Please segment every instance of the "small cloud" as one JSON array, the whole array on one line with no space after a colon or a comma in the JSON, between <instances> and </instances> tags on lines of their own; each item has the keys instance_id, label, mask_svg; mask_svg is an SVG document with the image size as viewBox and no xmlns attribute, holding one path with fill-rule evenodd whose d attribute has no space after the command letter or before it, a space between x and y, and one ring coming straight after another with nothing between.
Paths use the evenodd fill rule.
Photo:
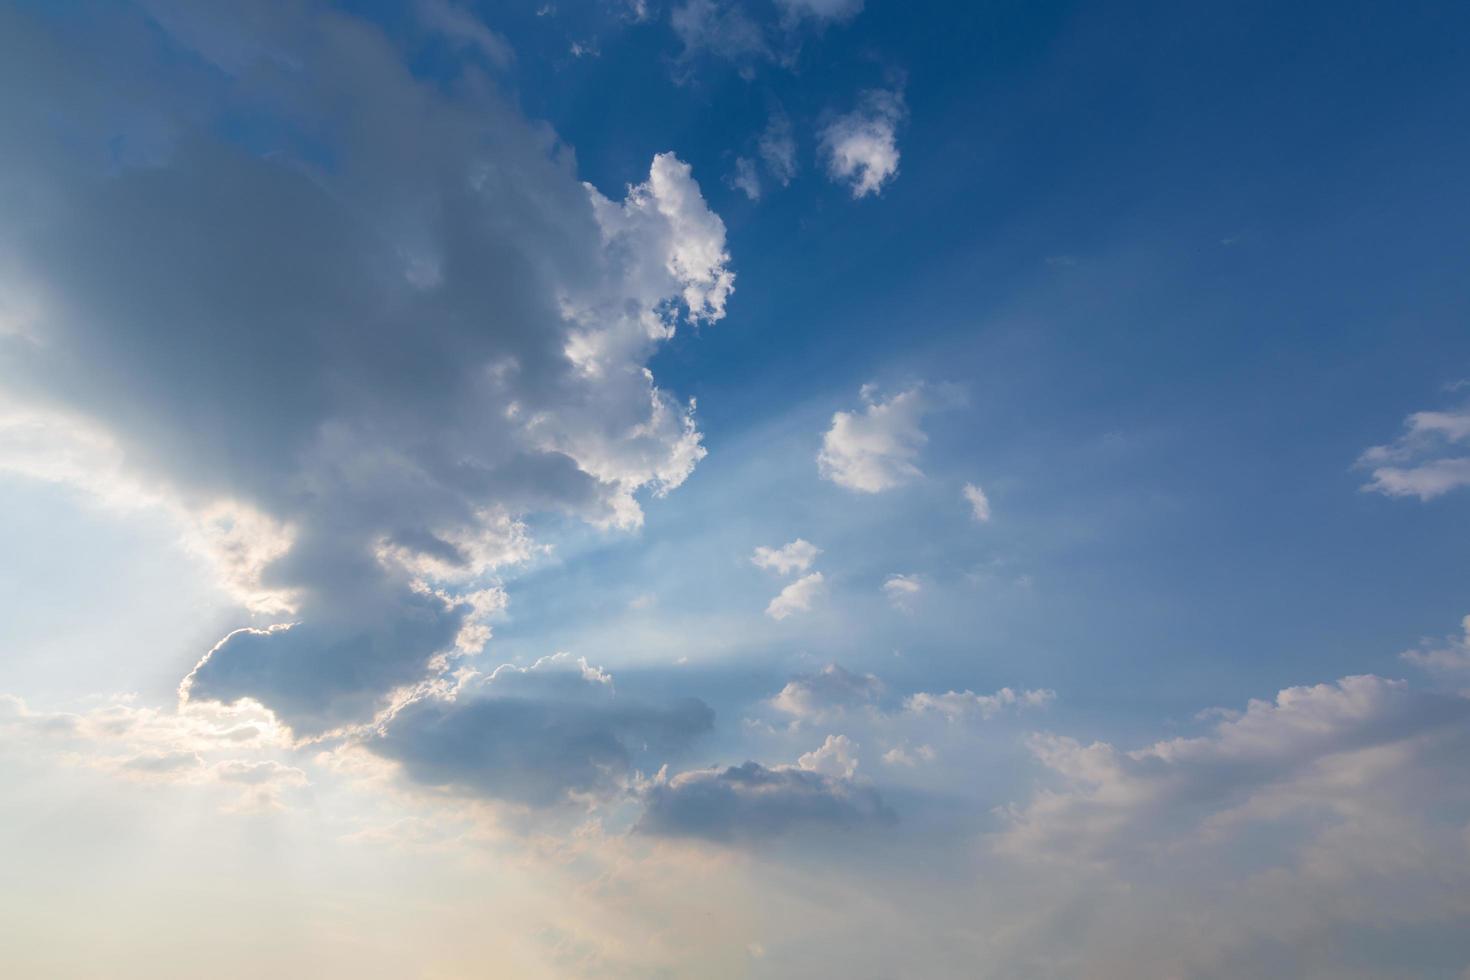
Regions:
<instances>
[{"instance_id":1,"label":"small cloud","mask_svg":"<svg viewBox=\"0 0 1470 980\"><path fill-rule=\"evenodd\" d=\"M783 186L787 186L797 173L796 145L789 117L779 107L771 116L759 140L759 152L772 177Z\"/></svg>"},{"instance_id":2,"label":"small cloud","mask_svg":"<svg viewBox=\"0 0 1470 980\"><path fill-rule=\"evenodd\" d=\"M743 192L752 202L760 199L762 192L761 184L755 164L750 158L740 157L735 160L735 172L726 178L728 185Z\"/></svg>"},{"instance_id":3,"label":"small cloud","mask_svg":"<svg viewBox=\"0 0 1470 980\"><path fill-rule=\"evenodd\" d=\"M821 476L846 488L866 493L876 493L891 489L923 475L914 462L927 438L920 425L922 417L935 406L924 385L916 385L884 401L877 398L872 386L864 385L860 394L866 405L861 411L835 413L829 430L825 433L817 461Z\"/></svg>"},{"instance_id":4,"label":"small cloud","mask_svg":"<svg viewBox=\"0 0 1470 980\"><path fill-rule=\"evenodd\" d=\"M766 615L778 621L783 620L796 613L810 611L813 603L824 591L824 580L821 572L814 572L803 577L785 587L767 606Z\"/></svg>"},{"instance_id":5,"label":"small cloud","mask_svg":"<svg viewBox=\"0 0 1470 980\"><path fill-rule=\"evenodd\" d=\"M1020 709L1042 707L1055 700L1055 692L1048 689L1040 689L1017 691L1005 686L989 696L977 694L969 690L961 692L952 691L942 694L920 692L909 696L904 703L905 711L916 714L934 713L953 721L976 717L984 721L1008 708Z\"/></svg>"},{"instance_id":6,"label":"small cloud","mask_svg":"<svg viewBox=\"0 0 1470 980\"><path fill-rule=\"evenodd\" d=\"M822 745L813 751L805 753L798 758L798 767L805 770L821 773L831 777L848 780L852 779L858 766L856 754L858 746L845 735L828 735Z\"/></svg>"},{"instance_id":7,"label":"small cloud","mask_svg":"<svg viewBox=\"0 0 1470 980\"><path fill-rule=\"evenodd\" d=\"M821 554L821 549L803 539L799 538L778 548L762 546L756 548L751 559L752 563L761 568L774 571L781 575L807 571L817 556Z\"/></svg>"},{"instance_id":8,"label":"small cloud","mask_svg":"<svg viewBox=\"0 0 1470 980\"><path fill-rule=\"evenodd\" d=\"M916 598L923 589L917 576L900 574L891 574L885 581L882 588L889 601L894 607L904 611L911 611L912 600Z\"/></svg>"},{"instance_id":9,"label":"small cloud","mask_svg":"<svg viewBox=\"0 0 1470 980\"><path fill-rule=\"evenodd\" d=\"M1470 405L1453 410L1415 412L1405 420L1403 431L1392 443L1370 447L1357 460L1357 467L1371 469L1372 479L1360 489L1393 497L1411 496L1427 501L1463 487L1470 487Z\"/></svg>"},{"instance_id":10,"label":"small cloud","mask_svg":"<svg viewBox=\"0 0 1470 980\"><path fill-rule=\"evenodd\" d=\"M898 91L871 90L863 94L856 109L837 118L824 129L820 138L821 149L826 159L828 176L835 182L847 183L854 199L876 194L898 174L900 156L895 132L907 113L902 96Z\"/></svg>"},{"instance_id":11,"label":"small cloud","mask_svg":"<svg viewBox=\"0 0 1470 980\"><path fill-rule=\"evenodd\" d=\"M966 483L963 488L962 493L965 500L969 503L974 520L981 523L988 523L991 518L991 507L987 496L981 487L972 483Z\"/></svg>"}]
</instances>

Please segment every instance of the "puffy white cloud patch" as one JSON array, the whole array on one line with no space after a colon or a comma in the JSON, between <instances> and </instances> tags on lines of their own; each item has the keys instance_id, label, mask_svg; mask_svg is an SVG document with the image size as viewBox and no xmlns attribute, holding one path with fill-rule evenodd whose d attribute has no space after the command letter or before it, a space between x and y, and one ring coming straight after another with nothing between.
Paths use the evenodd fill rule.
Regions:
<instances>
[{"instance_id":1,"label":"puffy white cloud patch","mask_svg":"<svg viewBox=\"0 0 1470 980\"><path fill-rule=\"evenodd\" d=\"M642 520L640 497L677 488L705 453L690 404L658 388L647 363L680 323L719 321L734 287L722 221L708 209L689 167L671 154L655 156L646 179L615 200L577 180L570 153L472 70L460 85L427 84L412 76L396 46L365 23L313 6L159 4L152 19L121 6L101 14L117 38L156 36L172 56L150 61L153 48L98 63L22 15L10 18L0 52L0 121L17 151L0 158L0 188L24 188L0 228L0 296L23 298L24 328L0 331L0 467L88 487L103 498L168 507L247 607L280 618L225 637L190 675L190 698L262 702L304 735L370 719L399 688L413 686L485 640L496 571L538 553L520 518L555 511L603 526L634 527ZM427 26L496 61L498 36L443 0L419 6ZM256 152L211 121L237 112L291 120L266 152Z\"/></svg>"},{"instance_id":2,"label":"puffy white cloud patch","mask_svg":"<svg viewBox=\"0 0 1470 980\"><path fill-rule=\"evenodd\" d=\"M1470 485L1470 406L1446 411L1424 411L1413 413L1405 420L1404 431L1391 443L1371 447L1359 457L1358 466L1371 470L1372 478L1362 489L1395 497L1411 496L1426 501Z\"/></svg>"},{"instance_id":3,"label":"puffy white cloud patch","mask_svg":"<svg viewBox=\"0 0 1470 980\"><path fill-rule=\"evenodd\" d=\"M822 130L820 144L829 176L833 181L847 184L854 199L877 193L898 175L900 155L897 143L897 130L906 115L902 94L896 91L873 90L863 93L857 108L836 118Z\"/></svg>"},{"instance_id":4,"label":"puffy white cloud patch","mask_svg":"<svg viewBox=\"0 0 1470 980\"><path fill-rule=\"evenodd\" d=\"M973 519L980 523L988 523L991 518L991 509L988 497L980 486L970 483L965 483L962 492L963 497L970 507Z\"/></svg>"},{"instance_id":5,"label":"puffy white cloud patch","mask_svg":"<svg viewBox=\"0 0 1470 980\"><path fill-rule=\"evenodd\" d=\"M782 575L807 571L815 560L821 553L821 549L804 539L798 538L780 547L757 546L751 559L752 563L761 568L770 570Z\"/></svg>"},{"instance_id":6,"label":"puffy white cloud patch","mask_svg":"<svg viewBox=\"0 0 1470 980\"><path fill-rule=\"evenodd\" d=\"M818 748L803 754L798 759L798 767L807 770L824 774L839 779L852 779L858 766L857 745L845 735L829 735Z\"/></svg>"},{"instance_id":7,"label":"puffy white cloud patch","mask_svg":"<svg viewBox=\"0 0 1470 980\"><path fill-rule=\"evenodd\" d=\"M804 576L788 585L775 597L770 601L766 609L766 615L778 621L783 620L795 614L810 611L814 603L823 593L825 589L823 575L819 572L814 572Z\"/></svg>"},{"instance_id":8,"label":"puffy white cloud patch","mask_svg":"<svg viewBox=\"0 0 1470 980\"><path fill-rule=\"evenodd\" d=\"M871 674L856 674L835 663L825 666L819 673L798 675L791 678L769 702L774 709L797 719L811 720L821 718L833 712L875 704L883 696L885 688L880 679Z\"/></svg>"},{"instance_id":9,"label":"puffy white cloud patch","mask_svg":"<svg viewBox=\"0 0 1470 980\"><path fill-rule=\"evenodd\" d=\"M923 475L915 462L927 438L920 425L924 415L935 406L925 386L917 385L892 395L887 401L877 397L871 386L864 386L861 393L866 406L860 411L835 413L817 458L820 475L844 487L861 492L876 493L891 489Z\"/></svg>"}]
</instances>

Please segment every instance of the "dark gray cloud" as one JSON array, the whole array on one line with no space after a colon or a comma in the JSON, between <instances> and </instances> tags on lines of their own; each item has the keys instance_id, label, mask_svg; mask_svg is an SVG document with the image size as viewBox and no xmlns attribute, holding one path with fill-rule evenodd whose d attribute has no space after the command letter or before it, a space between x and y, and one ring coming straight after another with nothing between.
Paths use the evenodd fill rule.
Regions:
<instances>
[{"instance_id":1,"label":"dark gray cloud","mask_svg":"<svg viewBox=\"0 0 1470 980\"><path fill-rule=\"evenodd\" d=\"M595 668L564 658L547 658L528 669L505 667L450 699L431 695L415 699L397 710L365 744L373 752L401 764L405 776L413 782L481 797L539 806L555 805L571 794L606 795L622 788L638 758L648 758L653 766L687 748L692 741L712 728L714 713L703 702L690 698L663 706L624 700L613 693L609 678Z\"/></svg>"},{"instance_id":2,"label":"dark gray cloud","mask_svg":"<svg viewBox=\"0 0 1470 980\"><path fill-rule=\"evenodd\" d=\"M526 120L471 63L448 85L416 79L399 50L373 26L315 4L156 1L102 6L61 26L37 11L0 10L0 291L20 304L0 319L0 410L42 419L68 465L0 458L4 467L75 480L100 470L86 455L105 446L120 472L191 519L209 513L216 549L242 591L277 596L293 629L227 636L189 678L192 698L257 698L303 734L370 717L391 689L415 681L459 647L488 575L530 553L518 517L555 510L602 525L631 526L642 520L637 495L675 488L704 454L688 407L659 389L644 368L655 347L683 322L720 319L732 287L721 220L708 211L687 166L665 153L625 201L611 201L577 180L571 155L545 126ZM460 18L454 32L492 36Z\"/></svg>"},{"instance_id":3,"label":"dark gray cloud","mask_svg":"<svg viewBox=\"0 0 1470 980\"><path fill-rule=\"evenodd\" d=\"M791 766L765 767L753 761L738 766L686 772L649 786L643 795L646 809L637 827L640 832L659 836L694 837L726 842L753 841L806 831L852 830L892 824L896 818L875 789L846 780Z\"/></svg>"}]
</instances>

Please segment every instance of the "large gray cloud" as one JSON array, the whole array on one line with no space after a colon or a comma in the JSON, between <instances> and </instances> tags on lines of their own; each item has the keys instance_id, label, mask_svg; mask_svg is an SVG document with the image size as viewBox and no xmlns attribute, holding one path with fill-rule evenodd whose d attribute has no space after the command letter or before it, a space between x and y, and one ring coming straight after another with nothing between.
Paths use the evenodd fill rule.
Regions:
<instances>
[{"instance_id":1,"label":"large gray cloud","mask_svg":"<svg viewBox=\"0 0 1470 980\"><path fill-rule=\"evenodd\" d=\"M371 751L399 763L410 781L487 798L539 806L561 803L569 794L602 795L621 789L630 774L634 758L647 753L659 761L682 750L713 726L713 712L702 702L690 698L670 705L653 705L622 699L613 693L610 677L594 668L560 657L546 658L526 670L508 666L457 691L452 698L428 693L401 706L365 744Z\"/></svg>"},{"instance_id":2,"label":"large gray cloud","mask_svg":"<svg viewBox=\"0 0 1470 980\"><path fill-rule=\"evenodd\" d=\"M87 483L99 493L140 486L203 526L220 560L253 607L287 610L296 627L228 636L194 672L186 689L192 698L257 698L303 734L366 719L392 689L412 682L465 644L490 573L530 553L520 516L554 510L607 526L640 522L639 494L676 488L704 453L688 406L659 389L644 365L680 322L720 319L733 286L721 220L709 211L687 166L668 153L655 158L647 179L616 201L577 181L572 155L546 127L527 120L473 67L443 85L413 77L401 53L371 26L312 4L155 3L109 6L63 32L40 16L0 10L0 296L0 431L44 432L20 453L0 437L0 466ZM120 481L97 487L101 450Z\"/></svg>"}]
</instances>

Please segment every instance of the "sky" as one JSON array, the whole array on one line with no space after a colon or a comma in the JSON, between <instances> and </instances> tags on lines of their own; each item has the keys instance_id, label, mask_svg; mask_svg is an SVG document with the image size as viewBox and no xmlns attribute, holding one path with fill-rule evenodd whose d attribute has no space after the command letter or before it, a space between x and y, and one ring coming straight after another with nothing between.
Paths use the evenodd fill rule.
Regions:
<instances>
[{"instance_id":1,"label":"sky","mask_svg":"<svg viewBox=\"0 0 1470 980\"><path fill-rule=\"evenodd\" d=\"M1469 10L1450 3L788 0L0 1L0 869L0 964L14 977L495 977L1470 978L1470 127Z\"/></svg>"}]
</instances>

